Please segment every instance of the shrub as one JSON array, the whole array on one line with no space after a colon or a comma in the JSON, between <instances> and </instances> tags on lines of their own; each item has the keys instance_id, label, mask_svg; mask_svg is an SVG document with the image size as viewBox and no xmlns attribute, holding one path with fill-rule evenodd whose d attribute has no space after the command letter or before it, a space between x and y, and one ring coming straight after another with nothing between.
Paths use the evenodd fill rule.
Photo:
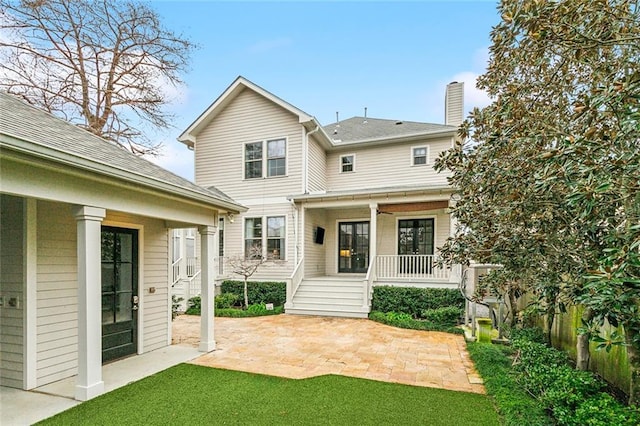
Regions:
<instances>
[{"instance_id":1,"label":"shrub","mask_svg":"<svg viewBox=\"0 0 640 426\"><path fill-rule=\"evenodd\" d=\"M184 299L181 297L177 297L176 295L172 295L172 321L178 316L180 311L181 303Z\"/></svg>"},{"instance_id":2,"label":"shrub","mask_svg":"<svg viewBox=\"0 0 640 426\"><path fill-rule=\"evenodd\" d=\"M459 307L461 310L464 306L464 299L458 290L448 289L402 287L378 286L373 289L372 310L383 312L397 312L410 314L415 318L419 318L424 311L434 309L451 306Z\"/></svg>"},{"instance_id":3,"label":"shrub","mask_svg":"<svg viewBox=\"0 0 640 426\"><path fill-rule=\"evenodd\" d=\"M540 343L527 340L528 335L536 337L536 333L526 332L520 334L516 333L513 341L513 348L518 352L512 370L523 387L540 401L541 405L551 412L559 425L632 425L640 424L640 419L637 408L626 407L602 391L606 385L591 372L574 370L569 364L565 353Z\"/></svg>"},{"instance_id":4,"label":"shrub","mask_svg":"<svg viewBox=\"0 0 640 426\"><path fill-rule=\"evenodd\" d=\"M262 316L273 315L277 315L283 313L283 306L277 306L272 310L268 310L261 304L257 304L255 305L250 305L248 309L244 310L231 308L227 309L219 309L215 311L215 316L220 317L227 317L240 318Z\"/></svg>"},{"instance_id":5,"label":"shrub","mask_svg":"<svg viewBox=\"0 0 640 426\"><path fill-rule=\"evenodd\" d=\"M515 327L509 329L508 332L511 340L516 341L526 341L547 344L546 337L543 331L540 327Z\"/></svg>"},{"instance_id":6,"label":"shrub","mask_svg":"<svg viewBox=\"0 0 640 426\"><path fill-rule=\"evenodd\" d=\"M200 296L196 296L191 298L187 301L187 309L185 313L191 315L200 315L201 313L201 298Z\"/></svg>"},{"instance_id":7,"label":"shrub","mask_svg":"<svg viewBox=\"0 0 640 426\"><path fill-rule=\"evenodd\" d=\"M582 402L575 411L575 415L566 423L567 425L602 426L618 425L625 426L634 426L640 424L640 410L636 407L626 407L617 402L611 395L603 392L596 395Z\"/></svg>"},{"instance_id":8,"label":"shrub","mask_svg":"<svg viewBox=\"0 0 640 426\"><path fill-rule=\"evenodd\" d=\"M509 426L520 426L524 425L535 426L545 426L554 424L551 419L537 401L518 384L514 375L510 373L512 361L510 357L512 349L505 346L471 342L467 346L470 356L483 379L487 393L494 399L498 413L502 418L502 424Z\"/></svg>"},{"instance_id":9,"label":"shrub","mask_svg":"<svg viewBox=\"0 0 640 426\"><path fill-rule=\"evenodd\" d=\"M460 319L464 311L464 310L456 306L449 306L433 309L428 309L421 312L421 317L428 321L442 325L454 326L460 324Z\"/></svg>"},{"instance_id":10,"label":"shrub","mask_svg":"<svg viewBox=\"0 0 640 426\"><path fill-rule=\"evenodd\" d=\"M239 296L235 294L231 293L223 293L215 297L215 309L224 309L232 307L239 298Z\"/></svg>"},{"instance_id":11,"label":"shrub","mask_svg":"<svg viewBox=\"0 0 640 426\"><path fill-rule=\"evenodd\" d=\"M369 319L377 322L401 328L432 331L441 331L456 334L464 334L464 331L460 328L424 321L414 319L410 314L393 312L384 313L376 311L372 311L369 315Z\"/></svg>"},{"instance_id":12,"label":"shrub","mask_svg":"<svg viewBox=\"0 0 640 426\"><path fill-rule=\"evenodd\" d=\"M249 304L272 303L277 306L284 305L286 298L286 282L248 282L248 294ZM240 301L244 294L244 286L243 281L227 280L222 282L221 289L223 293L232 293L238 295Z\"/></svg>"}]
</instances>

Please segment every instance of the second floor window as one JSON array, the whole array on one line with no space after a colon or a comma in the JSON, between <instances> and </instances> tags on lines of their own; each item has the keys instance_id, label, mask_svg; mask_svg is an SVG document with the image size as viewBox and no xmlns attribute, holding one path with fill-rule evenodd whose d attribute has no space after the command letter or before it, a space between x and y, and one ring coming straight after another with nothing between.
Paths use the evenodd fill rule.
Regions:
<instances>
[{"instance_id":1,"label":"second floor window","mask_svg":"<svg viewBox=\"0 0 640 426\"><path fill-rule=\"evenodd\" d=\"M355 169L355 156L354 154L350 154L348 155L344 155L340 156L340 164L341 170L340 168L341 173L353 172Z\"/></svg>"},{"instance_id":2,"label":"second floor window","mask_svg":"<svg viewBox=\"0 0 640 426\"><path fill-rule=\"evenodd\" d=\"M428 163L427 159L428 157L428 151L427 147L415 147L413 148L412 149L412 165L424 165Z\"/></svg>"},{"instance_id":3,"label":"second floor window","mask_svg":"<svg viewBox=\"0 0 640 426\"><path fill-rule=\"evenodd\" d=\"M282 176L286 175L286 139L276 139L250 143L245 144L244 163L245 161L245 171L244 175L245 179L268 177Z\"/></svg>"}]
</instances>

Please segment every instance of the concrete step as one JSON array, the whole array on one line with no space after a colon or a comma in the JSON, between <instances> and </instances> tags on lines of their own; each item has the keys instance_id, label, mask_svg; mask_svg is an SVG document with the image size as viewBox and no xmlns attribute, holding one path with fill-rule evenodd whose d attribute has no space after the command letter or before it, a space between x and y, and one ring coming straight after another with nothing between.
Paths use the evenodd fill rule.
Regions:
<instances>
[{"instance_id":1,"label":"concrete step","mask_svg":"<svg viewBox=\"0 0 640 426\"><path fill-rule=\"evenodd\" d=\"M360 318L368 318L368 309L367 311L355 309L325 309L321 307L297 307L289 308L285 310L286 314L320 316L335 317Z\"/></svg>"}]
</instances>

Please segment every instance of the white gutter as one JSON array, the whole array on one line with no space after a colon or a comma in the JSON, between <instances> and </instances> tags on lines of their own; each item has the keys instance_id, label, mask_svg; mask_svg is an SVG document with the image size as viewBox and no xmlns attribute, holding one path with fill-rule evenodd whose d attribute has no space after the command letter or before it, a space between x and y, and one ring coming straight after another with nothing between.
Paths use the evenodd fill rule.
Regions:
<instances>
[{"instance_id":1,"label":"white gutter","mask_svg":"<svg viewBox=\"0 0 640 426\"><path fill-rule=\"evenodd\" d=\"M214 205L238 213L247 210L244 206L218 198L214 196L188 189L172 183L152 178L98 162L89 159L28 142L3 133L0 137L0 148L10 150L28 156L55 162L93 173L120 179L150 188L157 191L165 192L210 205Z\"/></svg>"}]
</instances>

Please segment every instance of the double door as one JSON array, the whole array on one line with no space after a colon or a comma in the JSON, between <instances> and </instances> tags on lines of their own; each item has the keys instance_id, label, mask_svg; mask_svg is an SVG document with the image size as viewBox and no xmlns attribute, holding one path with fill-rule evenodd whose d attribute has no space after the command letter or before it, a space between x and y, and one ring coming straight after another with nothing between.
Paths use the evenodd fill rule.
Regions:
<instances>
[{"instance_id":1,"label":"double door","mask_svg":"<svg viewBox=\"0 0 640 426\"><path fill-rule=\"evenodd\" d=\"M339 243L338 272L343 273L366 273L369 266L369 221L364 221L360 222L339 222Z\"/></svg>"}]
</instances>

